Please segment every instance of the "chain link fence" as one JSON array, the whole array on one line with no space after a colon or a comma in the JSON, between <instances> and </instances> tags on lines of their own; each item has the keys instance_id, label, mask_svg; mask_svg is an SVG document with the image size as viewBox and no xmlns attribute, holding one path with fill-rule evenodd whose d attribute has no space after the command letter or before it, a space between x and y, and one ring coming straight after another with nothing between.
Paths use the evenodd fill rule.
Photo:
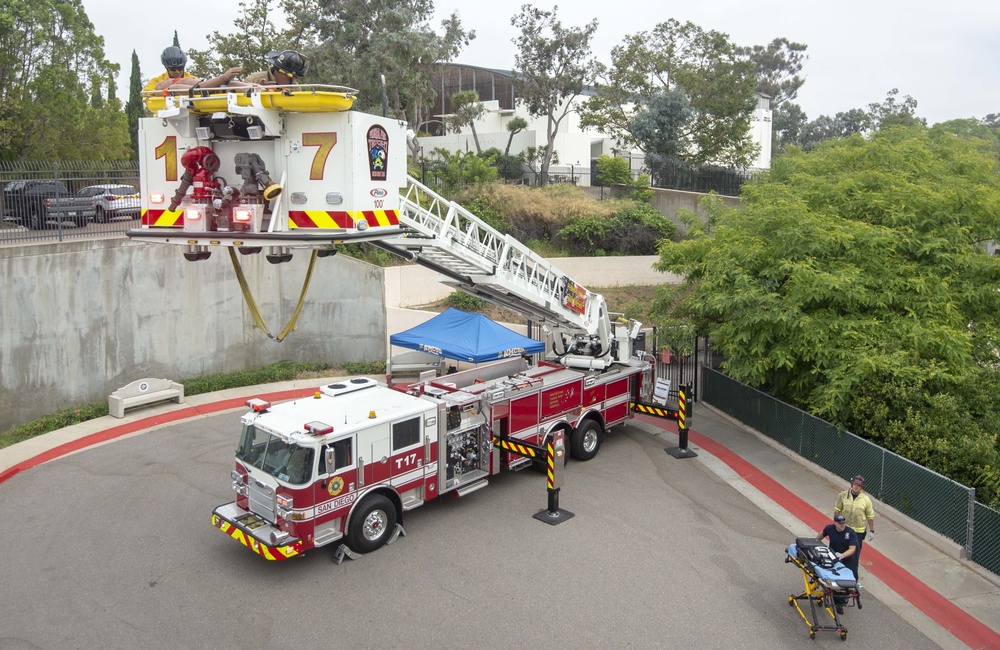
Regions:
<instances>
[{"instance_id":1,"label":"chain link fence","mask_svg":"<svg viewBox=\"0 0 1000 650\"><path fill-rule=\"evenodd\" d=\"M139 173L137 160L109 161L0 161L0 186L3 190L0 206L0 243L13 243L33 241L61 241L72 238L118 235L138 226L139 213ZM102 195L97 187L102 185L131 187L132 195L125 189L115 189L114 193L136 198L118 199L104 203L102 211L96 208L92 197ZM81 209L72 211L56 208L62 200L71 201ZM35 181L46 184L32 195L24 193ZM49 199L49 208L44 203L45 199Z\"/></svg>"},{"instance_id":2,"label":"chain link fence","mask_svg":"<svg viewBox=\"0 0 1000 650\"><path fill-rule=\"evenodd\" d=\"M975 501L975 489L967 487L755 389L740 383L711 368L701 368L702 381L701 399L818 465L846 479L859 472L866 477L866 489L873 497L963 546L969 559L994 573L1000 574L1000 512Z\"/></svg>"}]
</instances>

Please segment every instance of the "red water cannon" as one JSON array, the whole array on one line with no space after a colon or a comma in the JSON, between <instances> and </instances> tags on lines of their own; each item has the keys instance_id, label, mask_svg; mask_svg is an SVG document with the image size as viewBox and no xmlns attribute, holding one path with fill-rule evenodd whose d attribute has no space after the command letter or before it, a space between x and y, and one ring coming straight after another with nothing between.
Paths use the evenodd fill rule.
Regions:
<instances>
[{"instance_id":1,"label":"red water cannon","mask_svg":"<svg viewBox=\"0 0 1000 650\"><path fill-rule=\"evenodd\" d=\"M199 146L188 150L181 156L181 163L185 170L181 178L181 183L174 195L169 206L170 211L176 210L186 194L189 187L193 186L192 199L212 199L214 189L219 189L212 175L220 168L220 159L209 147Z\"/></svg>"}]
</instances>

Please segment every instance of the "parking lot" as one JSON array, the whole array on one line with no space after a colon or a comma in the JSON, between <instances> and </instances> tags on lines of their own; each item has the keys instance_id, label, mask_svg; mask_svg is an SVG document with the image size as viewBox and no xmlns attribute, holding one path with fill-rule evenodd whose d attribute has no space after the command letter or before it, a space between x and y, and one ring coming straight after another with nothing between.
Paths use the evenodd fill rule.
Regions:
<instances>
[{"instance_id":1,"label":"parking lot","mask_svg":"<svg viewBox=\"0 0 1000 650\"><path fill-rule=\"evenodd\" d=\"M527 471L492 478L490 486L461 499L446 498L405 514L406 537L372 555L337 566L324 548L286 562L266 562L210 526L211 508L232 499L229 476L239 414L233 412L177 424L87 450L23 472L6 483L0 495L1 539L11 555L0 584L0 602L5 614L0 647L84 648L185 647L242 648L249 644L276 647L440 648L545 646L559 648L633 647L640 648L843 647L837 634L821 634L814 643L786 596L802 591L802 572L783 561L792 535L697 459L677 460L662 451L667 441L640 424L614 430L595 461L569 464L559 504L577 515L559 526L549 526L531 517L547 505L544 476ZM878 647L934 648L938 646L868 593L862 611L848 610L845 619L850 631L847 643Z\"/></svg>"}]
</instances>

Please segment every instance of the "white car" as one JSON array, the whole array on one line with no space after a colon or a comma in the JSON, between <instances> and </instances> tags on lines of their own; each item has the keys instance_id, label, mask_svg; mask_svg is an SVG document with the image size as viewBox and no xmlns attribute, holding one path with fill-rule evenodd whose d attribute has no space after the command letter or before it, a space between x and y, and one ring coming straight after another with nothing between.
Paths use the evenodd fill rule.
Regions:
<instances>
[{"instance_id":1,"label":"white car","mask_svg":"<svg viewBox=\"0 0 1000 650\"><path fill-rule=\"evenodd\" d=\"M79 191L78 195L92 197L95 211L94 220L99 223L106 223L112 220L129 219L138 219L140 215L140 203L138 190L134 186L125 184L103 184L85 187Z\"/></svg>"}]
</instances>

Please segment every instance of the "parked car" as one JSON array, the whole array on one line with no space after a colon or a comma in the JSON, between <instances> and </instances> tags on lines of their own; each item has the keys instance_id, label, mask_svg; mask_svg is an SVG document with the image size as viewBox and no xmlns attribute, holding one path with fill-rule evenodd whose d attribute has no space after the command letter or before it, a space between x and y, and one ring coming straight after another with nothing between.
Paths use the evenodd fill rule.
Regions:
<instances>
[{"instance_id":1,"label":"parked car","mask_svg":"<svg viewBox=\"0 0 1000 650\"><path fill-rule=\"evenodd\" d=\"M126 219L137 219L140 215L140 203L138 190L134 186L126 184L103 184L85 187L78 192L78 196L90 197L93 201L95 222L106 223L113 220Z\"/></svg>"},{"instance_id":2,"label":"parked car","mask_svg":"<svg viewBox=\"0 0 1000 650\"><path fill-rule=\"evenodd\" d=\"M63 184L57 181L11 181L3 188L3 212L5 218L19 221L31 229L42 229L51 226L54 222L71 221L77 225L82 226L94 216L94 204L92 198L70 195Z\"/></svg>"}]
</instances>

